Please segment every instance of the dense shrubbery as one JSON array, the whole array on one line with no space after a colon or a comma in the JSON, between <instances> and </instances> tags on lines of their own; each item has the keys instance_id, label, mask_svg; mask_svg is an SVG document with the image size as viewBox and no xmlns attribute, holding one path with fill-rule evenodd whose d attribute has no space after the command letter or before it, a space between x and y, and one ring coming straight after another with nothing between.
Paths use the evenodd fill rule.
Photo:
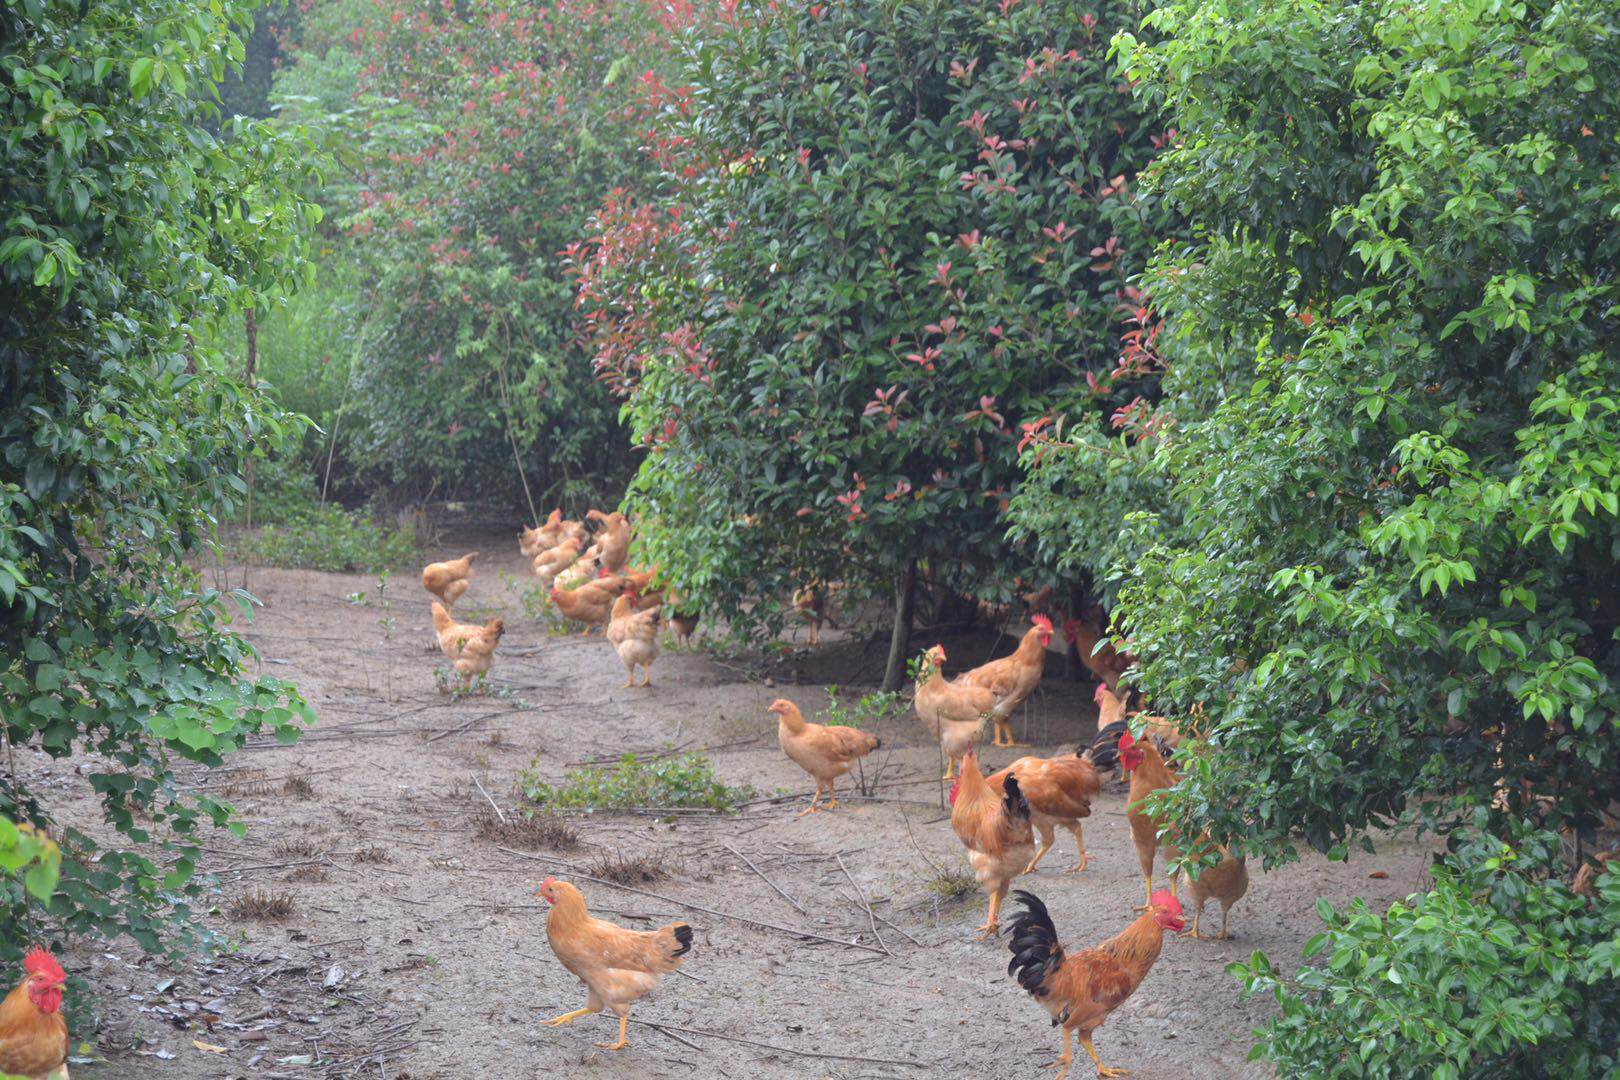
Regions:
<instances>
[{"instance_id":1,"label":"dense shrubbery","mask_svg":"<svg viewBox=\"0 0 1620 1080\"><path fill-rule=\"evenodd\" d=\"M48 807L12 775L0 789L0 817L37 824L61 844L60 881L48 904L37 902L48 880L11 875L19 859L51 854L15 845L9 824L0 831L0 967L12 971L17 945L32 935L126 933L148 950L189 940L201 826L241 828L225 803L177 783L171 764L181 759L216 765L255 733L294 738L309 710L286 683L243 676L248 648L227 626L234 599L200 587L186 563L244 492L241 474L249 455L295 425L260 396L228 378L208 342L215 322L279 296L299 269L316 210L300 197L320 159L298 130L247 123L217 125L208 90L239 57L246 3L200 5L169 0L8 0L0 10L0 331L0 724L12 744L36 744L55 757L94 750L87 777L127 847L103 847L75 829L55 830Z\"/></svg>"},{"instance_id":2,"label":"dense shrubbery","mask_svg":"<svg viewBox=\"0 0 1620 1080\"><path fill-rule=\"evenodd\" d=\"M651 448L632 489L632 505L653 523L646 549L688 593L737 623L779 617L773 602L811 578L884 586L917 559L931 578L974 593L1005 596L1032 558L1008 554L1001 514L1019 477L1019 441L1060 403L1078 402L1074 423L1097 424L1132 398L1140 370L1116 364L1134 297L1126 282L1162 229L1163 215L1136 196L1134 177L1164 139L1118 79L1106 55L1109 34L1134 22L1130 4L929 4L743 5L732 19L687 40L679 80L653 136L663 182L656 199L608 199L595 240L578 254L582 298L604 370L626 394L635 440Z\"/></svg>"},{"instance_id":3,"label":"dense shrubbery","mask_svg":"<svg viewBox=\"0 0 1620 1080\"><path fill-rule=\"evenodd\" d=\"M1335 858L1397 821L1437 830L1448 842L1432 891L1388 912L1331 915L1322 966L1280 985L1263 957L1245 968L1254 987L1275 987L1285 1011L1262 1035L1262 1048L1287 1076L1602 1075L1617 1065L1614 875L1599 879L1597 900L1574 897L1568 884L1620 786L1616 629L1620 626L1620 387L1616 207L1620 202L1620 11L1613 3L1247 2L1215 6L1174 0L1148 17L1156 43L1120 42L1132 73L1181 134L1149 184L1191 223L1193 243L1164 248L1147 282L1165 326L1156 342L1166 366L1155 434L1111 446L1092 437L1040 439L1027 453L1034 484L1017 510L1028 529L1070 519L1061 556L1098 572L1112 567L1144 687L1164 708L1202 706L1208 747L1167 800L1181 818L1274 864L1295 858L1295 836ZM1089 527L1109 519L1125 523L1116 540L1099 544Z\"/></svg>"}]
</instances>

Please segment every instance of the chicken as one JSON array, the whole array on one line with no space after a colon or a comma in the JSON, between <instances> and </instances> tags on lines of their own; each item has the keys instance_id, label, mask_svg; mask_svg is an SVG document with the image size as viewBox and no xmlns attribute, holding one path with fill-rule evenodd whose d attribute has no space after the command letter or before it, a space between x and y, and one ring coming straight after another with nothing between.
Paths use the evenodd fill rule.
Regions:
<instances>
[{"instance_id":1,"label":"chicken","mask_svg":"<svg viewBox=\"0 0 1620 1080\"><path fill-rule=\"evenodd\" d=\"M429 564L422 571L422 583L424 588L439 599L448 608L467 591L470 582L471 562L479 553L474 551L454 560Z\"/></svg>"},{"instance_id":2,"label":"chicken","mask_svg":"<svg viewBox=\"0 0 1620 1080\"><path fill-rule=\"evenodd\" d=\"M1034 853L1029 807L1016 776L1005 776L1000 791L991 787L980 770L975 750L970 747L962 758L962 770L950 794L952 828L968 852L969 862L977 879L990 896L986 923L978 929L981 939L999 933L999 908L1012 881L1027 867Z\"/></svg>"},{"instance_id":3,"label":"chicken","mask_svg":"<svg viewBox=\"0 0 1620 1080\"><path fill-rule=\"evenodd\" d=\"M589 915L581 893L573 884L547 877L536 894L552 906L547 917L546 930L551 949L563 966L583 982L588 990L585 1006L542 1022L554 1027L570 1024L579 1017L610 1009L620 1018L618 1042L600 1046L617 1051L627 1046L628 1013L631 1005L651 991L665 975L679 967L692 946L693 930L687 923L671 923L653 931L629 930Z\"/></svg>"},{"instance_id":4,"label":"chicken","mask_svg":"<svg viewBox=\"0 0 1620 1080\"><path fill-rule=\"evenodd\" d=\"M68 1080L67 1059L70 1046L66 1019L61 1011L65 973L52 954L37 946L28 951L24 958L25 978L0 1003L0 1074L25 1077L29 1080L43 1080L48 1077Z\"/></svg>"},{"instance_id":5,"label":"chicken","mask_svg":"<svg viewBox=\"0 0 1620 1080\"><path fill-rule=\"evenodd\" d=\"M596 543L600 550L601 567L615 574L623 569L627 562L632 532L630 524L623 514L616 511L608 515L594 509L587 512L587 519L600 522Z\"/></svg>"},{"instance_id":6,"label":"chicken","mask_svg":"<svg viewBox=\"0 0 1620 1080\"><path fill-rule=\"evenodd\" d=\"M553 604L564 618L585 624L581 634L588 634L591 627L607 624L616 598L613 593L599 587L593 582L570 590L554 584L549 594Z\"/></svg>"},{"instance_id":7,"label":"chicken","mask_svg":"<svg viewBox=\"0 0 1620 1080\"><path fill-rule=\"evenodd\" d=\"M1035 896L1021 889L1013 897L1026 908L1014 916L1008 945L1013 957L1007 970L1030 995L1043 1005L1063 1031L1063 1047L1055 1080L1064 1080L1072 1062L1072 1038L1076 1035L1092 1059L1099 1077L1120 1077L1126 1070L1105 1067L1092 1043L1092 1032L1139 987L1161 952L1164 930L1180 930L1184 925L1181 906L1173 894L1163 890L1150 896L1148 909L1119 934L1093 949L1067 955L1057 940L1056 929L1044 904Z\"/></svg>"},{"instance_id":8,"label":"chicken","mask_svg":"<svg viewBox=\"0 0 1620 1080\"><path fill-rule=\"evenodd\" d=\"M504 621L497 616L482 626L454 622L445 607L435 601L432 605L435 631L440 649L453 664L455 670L465 683L470 683L473 677L486 675L492 664L493 652L504 632Z\"/></svg>"},{"instance_id":9,"label":"chicken","mask_svg":"<svg viewBox=\"0 0 1620 1080\"><path fill-rule=\"evenodd\" d=\"M1155 791L1173 786L1179 780L1166 766L1158 749L1151 740L1138 741L1127 731L1120 738L1118 744L1121 763L1130 776L1126 807L1129 825L1149 897L1153 895L1153 868L1160 841L1161 822L1142 807L1141 801Z\"/></svg>"},{"instance_id":10,"label":"chicken","mask_svg":"<svg viewBox=\"0 0 1620 1080\"><path fill-rule=\"evenodd\" d=\"M786 756L816 779L816 788L809 806L797 816L802 817L823 808L817 804L824 786L830 794L825 809L834 809L838 806L835 784L836 778L851 770L857 761L879 747L880 741L877 736L849 727L824 725L806 721L798 707L791 701L779 698L770 705L768 711L777 714L779 743Z\"/></svg>"},{"instance_id":11,"label":"chicken","mask_svg":"<svg viewBox=\"0 0 1620 1080\"><path fill-rule=\"evenodd\" d=\"M915 685L914 704L919 720L939 741L948 761L943 780L951 779L963 754L974 745L997 702L995 692L986 688L947 682L942 675L946 654L943 646L937 644L926 652L919 673L923 676Z\"/></svg>"},{"instance_id":12,"label":"chicken","mask_svg":"<svg viewBox=\"0 0 1620 1080\"><path fill-rule=\"evenodd\" d=\"M677 647L684 648L690 648L692 638L699 624L700 614L695 611L688 612L674 611L670 616L668 621L670 628L674 635Z\"/></svg>"},{"instance_id":13,"label":"chicken","mask_svg":"<svg viewBox=\"0 0 1620 1080\"><path fill-rule=\"evenodd\" d=\"M650 666L659 654L659 607L638 610L636 593L628 588L613 601L605 637L614 647L627 672L626 687L634 685L635 667L641 667L643 672L642 686L650 686Z\"/></svg>"},{"instance_id":14,"label":"chicken","mask_svg":"<svg viewBox=\"0 0 1620 1080\"><path fill-rule=\"evenodd\" d=\"M1118 759L1117 743L1120 735L1134 727L1145 736L1152 737L1165 748L1175 750L1185 741L1186 733L1175 723L1163 717L1138 712L1127 713L1128 689L1111 690L1106 684L1099 684L1093 695L1099 707L1099 730L1091 748L1093 763L1101 768L1110 768ZM1121 765L1121 781L1128 779Z\"/></svg>"},{"instance_id":15,"label":"chicken","mask_svg":"<svg viewBox=\"0 0 1620 1080\"><path fill-rule=\"evenodd\" d=\"M585 551L576 561L557 573L551 584L564 589L571 589L596 580L601 572L599 552L593 547Z\"/></svg>"},{"instance_id":16,"label":"chicken","mask_svg":"<svg viewBox=\"0 0 1620 1080\"><path fill-rule=\"evenodd\" d=\"M1041 846L1023 872L1032 873L1053 845L1056 825L1061 825L1073 835L1077 842L1078 860L1070 872L1082 872L1089 861L1080 820L1091 815L1091 804L1100 794L1100 779L1086 751L1078 750L1074 753L1047 758L1025 756L987 778L992 788L1001 789L1007 777L1016 777L1019 787L1029 805L1031 825L1040 834Z\"/></svg>"},{"instance_id":17,"label":"chicken","mask_svg":"<svg viewBox=\"0 0 1620 1080\"><path fill-rule=\"evenodd\" d=\"M1047 649L1053 630L1050 620L1041 614L1031 619L1032 626L1024 635L1016 651L1009 656L984 664L957 677L956 684L984 687L993 691L997 700L991 716L995 727L993 745L1007 747L1023 746L1013 739L1007 718L1016 707L1024 701L1040 682L1044 669Z\"/></svg>"},{"instance_id":18,"label":"chicken","mask_svg":"<svg viewBox=\"0 0 1620 1080\"><path fill-rule=\"evenodd\" d=\"M1222 858L1213 866L1203 866L1197 878L1188 875L1188 887L1194 902L1194 920L1187 936L1197 939L1205 939L1210 936L1200 934L1198 929L1202 910L1208 900L1215 899L1222 907L1222 928L1213 938L1221 941L1228 938L1227 923L1231 907L1246 894L1249 882L1245 857L1232 855L1228 847L1217 845ZM1164 846L1167 859L1180 858L1181 852L1167 842Z\"/></svg>"},{"instance_id":19,"label":"chicken","mask_svg":"<svg viewBox=\"0 0 1620 1080\"><path fill-rule=\"evenodd\" d=\"M532 528L523 528L520 533L520 551L524 557L532 559L540 553L559 544L565 538L561 508L552 511L543 525Z\"/></svg>"},{"instance_id":20,"label":"chicken","mask_svg":"<svg viewBox=\"0 0 1620 1080\"><path fill-rule=\"evenodd\" d=\"M540 580L542 588L549 590L556 581L559 574L572 565L580 558L580 540L570 537L534 556L532 566L534 573Z\"/></svg>"},{"instance_id":21,"label":"chicken","mask_svg":"<svg viewBox=\"0 0 1620 1080\"><path fill-rule=\"evenodd\" d=\"M824 622L831 622L827 614L827 590L817 582L795 590L792 599L792 608L808 625L807 643L812 647L819 646L821 628Z\"/></svg>"},{"instance_id":22,"label":"chicken","mask_svg":"<svg viewBox=\"0 0 1620 1080\"><path fill-rule=\"evenodd\" d=\"M1100 644L1105 636L1102 626L1100 612L1094 609L1093 618L1067 618L1063 624L1064 637L1075 649L1086 667L1111 690L1117 690L1121 678L1135 659L1118 652L1111 643Z\"/></svg>"}]
</instances>

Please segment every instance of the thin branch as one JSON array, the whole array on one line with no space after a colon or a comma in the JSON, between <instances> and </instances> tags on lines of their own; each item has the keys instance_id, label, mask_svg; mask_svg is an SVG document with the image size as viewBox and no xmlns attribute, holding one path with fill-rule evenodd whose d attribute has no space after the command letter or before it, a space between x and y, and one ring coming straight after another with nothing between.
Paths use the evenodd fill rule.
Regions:
<instances>
[{"instance_id":1,"label":"thin branch","mask_svg":"<svg viewBox=\"0 0 1620 1080\"><path fill-rule=\"evenodd\" d=\"M758 876L779 895L802 914L808 915L807 911L773 881L756 865L744 854L729 844L723 844L726 848L745 862L754 873Z\"/></svg>"}]
</instances>

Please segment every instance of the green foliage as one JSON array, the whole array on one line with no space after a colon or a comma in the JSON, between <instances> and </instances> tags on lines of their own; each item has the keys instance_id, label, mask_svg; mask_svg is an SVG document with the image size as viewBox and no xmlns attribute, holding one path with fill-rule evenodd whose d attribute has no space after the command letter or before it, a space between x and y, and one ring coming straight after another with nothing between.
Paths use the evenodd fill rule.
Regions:
<instances>
[{"instance_id":1,"label":"green foliage","mask_svg":"<svg viewBox=\"0 0 1620 1080\"><path fill-rule=\"evenodd\" d=\"M1151 114L1122 90L1106 54L1109 33L1135 19L1131 3L979 5L931 2L741 7L735 20L687 39L680 77L693 85L656 128L665 181L660 201L609 200L598 217L599 237L580 257L581 306L590 313L601 364L625 391L635 439L651 448L631 491L649 554L686 593L736 626L781 624L779 601L812 579L886 589L909 559L924 559L931 579L972 593L1009 595L1014 574L1031 566L1003 543L1005 502L1017 481L1021 427L1040 427L1061 403L1101 428L1106 407L1130 400L1141 373L1115 366L1128 278L1163 228L1164 214L1134 195L1134 174L1151 159L1157 134Z\"/></svg>"},{"instance_id":2,"label":"green foliage","mask_svg":"<svg viewBox=\"0 0 1620 1080\"><path fill-rule=\"evenodd\" d=\"M46 809L25 786L0 786L0 817L41 827L61 845L60 877L47 903L40 874L19 881L14 848L0 879L0 960L9 961L43 915L66 934L127 935L147 950L193 942L199 830L205 824L242 830L226 803L177 783L170 766L176 758L216 766L251 736L271 734L290 742L312 714L287 683L243 676L250 648L228 628L232 610L252 598L200 588L186 561L240 501L247 457L299 425L229 377L207 343L217 322L252 305L267 306L302 272L304 238L319 212L298 194L315 179L320 157L299 129L238 121L217 134L210 90L242 58L246 3L199 5L171 0L8 0L0 9L0 177L0 376L0 721L12 745L35 744L54 757L95 752L84 773L126 847L104 847L74 829L53 830Z\"/></svg>"},{"instance_id":3,"label":"green foliage","mask_svg":"<svg viewBox=\"0 0 1620 1080\"><path fill-rule=\"evenodd\" d=\"M1284 982L1261 952L1230 969L1244 981L1246 994L1273 994L1281 1015L1263 1030L1253 1056L1268 1056L1284 1065L1284 1075L1337 1078L1429 1076L1451 1078L1480 1075L1482 1060L1518 1064L1491 1075L1604 1076L1620 1065L1611 1027L1620 999L1620 873L1599 875L1590 901L1557 878L1559 839L1552 833L1528 833L1509 843L1487 834L1475 834L1447 865L1435 867L1433 888L1379 914L1357 899L1345 914L1319 903L1328 930L1306 944L1307 959L1322 953L1322 966L1305 969L1294 986Z\"/></svg>"},{"instance_id":4,"label":"green foliage","mask_svg":"<svg viewBox=\"0 0 1620 1080\"><path fill-rule=\"evenodd\" d=\"M573 290L562 270L561 250L579 238L601 193L634 183L649 167L639 148L647 112L658 105L639 76L664 64L666 31L655 6L632 0L555 10L513 0L476 0L429 11L413 0L339 3L309 16L297 60L277 80L291 110L345 132L362 183L330 192L348 235L330 259L359 269L358 279L341 282L357 318L340 432L340 475L372 477L422 492L510 496L519 492L518 455L538 502L616 502L632 463L613 401L595 375L573 327Z\"/></svg>"},{"instance_id":5,"label":"green foliage","mask_svg":"<svg viewBox=\"0 0 1620 1080\"><path fill-rule=\"evenodd\" d=\"M1115 47L1143 94L1180 134L1143 183L1189 221L1189 242L1163 246L1145 282L1163 374L1157 401L1111 442L1086 429L1041 434L1024 452L1032 478L1013 512L1066 565L1112 575L1119 621L1141 663L1135 679L1159 710L1175 713L1202 704L1207 744L1161 801L1179 824L1277 864L1298 858L1297 839L1336 859L1393 823L1411 823L1450 838L1433 890L1380 917L1359 910L1329 919L1327 971L1305 970L1261 1045L1285 1075L1585 1075L1604 1072L1620 1034L1612 973L1592 975L1611 923L1582 921L1563 884L1577 868L1538 834L1564 831L1590 851L1620 780L1620 574L1620 352L1620 234L1613 226L1620 193L1620 23L1612 0L1526 2L1243 0L1219 5L1169 0L1147 17L1148 42L1122 34ZM1508 837L1512 864L1488 865L1498 854L1485 837ZM1472 972L1535 985L1474 985ZM1455 920L1442 934L1419 921L1439 914ZM1447 998L1417 1003L1448 975ZM1464 911L1488 886L1492 909ZM1511 941L1491 938L1503 921L1519 927Z\"/></svg>"},{"instance_id":6,"label":"green foliage","mask_svg":"<svg viewBox=\"0 0 1620 1080\"><path fill-rule=\"evenodd\" d=\"M575 809L654 808L698 807L729 811L755 794L752 786L730 786L718 780L708 759L697 753L642 761L628 752L614 766L586 767L572 771L562 785L553 785L540 779L531 768L519 781L524 795L539 806L559 810Z\"/></svg>"},{"instance_id":7,"label":"green foliage","mask_svg":"<svg viewBox=\"0 0 1620 1080\"><path fill-rule=\"evenodd\" d=\"M899 693L878 691L869 693L852 702L845 703L836 685L829 685L824 688L829 702L817 721L832 726L844 726L861 729L904 713L908 707Z\"/></svg>"},{"instance_id":8,"label":"green foliage","mask_svg":"<svg viewBox=\"0 0 1620 1080\"><path fill-rule=\"evenodd\" d=\"M296 510L279 525L266 525L254 535L244 537L238 545L239 554L247 560L273 566L336 572L380 573L407 565L417 555L414 535L410 531L391 528L377 521L370 513L351 511L335 504Z\"/></svg>"}]
</instances>

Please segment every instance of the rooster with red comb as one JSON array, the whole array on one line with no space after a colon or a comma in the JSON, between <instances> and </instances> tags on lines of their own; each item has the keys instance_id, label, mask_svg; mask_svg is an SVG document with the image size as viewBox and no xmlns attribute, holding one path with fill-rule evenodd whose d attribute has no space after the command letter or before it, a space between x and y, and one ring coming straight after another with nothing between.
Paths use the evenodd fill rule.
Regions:
<instances>
[{"instance_id":1,"label":"rooster with red comb","mask_svg":"<svg viewBox=\"0 0 1620 1080\"><path fill-rule=\"evenodd\" d=\"M38 1080L67 1080L68 1033L66 1021L61 1010L66 973L51 953L36 945L24 957L25 978L0 1003L0 1073Z\"/></svg>"},{"instance_id":2,"label":"rooster with red comb","mask_svg":"<svg viewBox=\"0 0 1620 1080\"><path fill-rule=\"evenodd\" d=\"M1184 925L1181 904L1168 889L1151 894L1147 911L1116 936L1091 949L1069 953L1059 944L1056 929L1043 902L1026 890L1013 893L1014 900L1025 908L1012 919L1009 947L1013 957L1007 969L1024 989L1046 1008L1063 1033L1063 1047L1056 1080L1064 1080L1072 1060L1072 1039L1076 1037L1092 1059L1099 1078L1121 1076L1126 1071L1105 1066L1091 1040L1092 1032L1137 989L1159 956L1165 930L1180 931Z\"/></svg>"}]
</instances>

